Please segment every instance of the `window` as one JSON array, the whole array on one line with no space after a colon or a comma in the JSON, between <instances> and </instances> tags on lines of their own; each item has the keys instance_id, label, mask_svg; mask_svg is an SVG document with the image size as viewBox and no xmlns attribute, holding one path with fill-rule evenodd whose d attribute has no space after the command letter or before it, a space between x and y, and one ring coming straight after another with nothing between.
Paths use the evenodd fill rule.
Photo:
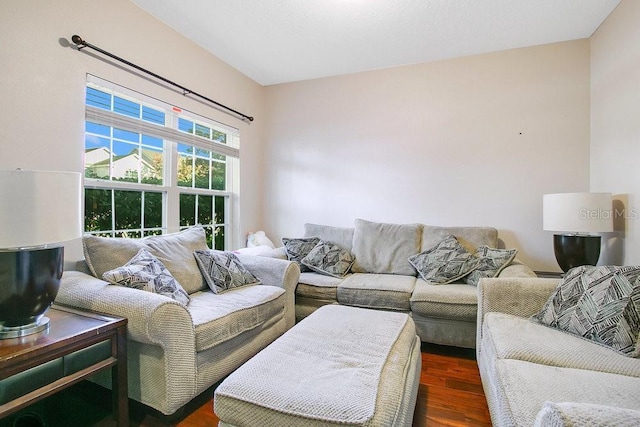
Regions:
<instances>
[{"instance_id":1,"label":"window","mask_svg":"<svg viewBox=\"0 0 640 427\"><path fill-rule=\"evenodd\" d=\"M85 199L85 232L102 236L135 238L175 231L197 224L205 227L209 247L222 250L230 247L230 237L234 226L231 198L237 195L236 171L239 163L239 139L238 130L89 75L86 91L84 191Z\"/></svg>"}]
</instances>

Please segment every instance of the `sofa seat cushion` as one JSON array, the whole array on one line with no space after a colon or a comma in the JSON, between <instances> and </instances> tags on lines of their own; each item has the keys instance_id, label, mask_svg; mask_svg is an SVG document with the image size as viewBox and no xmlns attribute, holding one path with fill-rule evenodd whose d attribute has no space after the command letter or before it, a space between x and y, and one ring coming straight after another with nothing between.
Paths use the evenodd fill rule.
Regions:
<instances>
[{"instance_id":1,"label":"sofa seat cushion","mask_svg":"<svg viewBox=\"0 0 640 427\"><path fill-rule=\"evenodd\" d=\"M496 425L533 426L538 413L547 401L558 402L571 402L607 405L630 409L637 409L640 390L640 378L586 370L551 366L510 359L502 359L495 362L496 377L491 380L497 382L497 390L502 401L499 411L496 415L500 420L493 420Z\"/></svg>"},{"instance_id":2,"label":"sofa seat cushion","mask_svg":"<svg viewBox=\"0 0 640 427\"><path fill-rule=\"evenodd\" d=\"M546 402L544 406L538 414L536 418L536 423L534 427L547 427L598 426L636 426L640 425L640 411L636 410L605 405L597 405L584 403L564 402L557 403L551 402Z\"/></svg>"},{"instance_id":3,"label":"sofa seat cushion","mask_svg":"<svg viewBox=\"0 0 640 427\"><path fill-rule=\"evenodd\" d=\"M344 279L334 277L312 272L306 272L300 274L299 282L296 288L296 296L299 297L315 298L325 300L337 301L337 289Z\"/></svg>"},{"instance_id":4,"label":"sofa seat cushion","mask_svg":"<svg viewBox=\"0 0 640 427\"><path fill-rule=\"evenodd\" d=\"M416 278L412 276L385 274L357 273L347 276L338 287L338 302L341 304L362 307L406 311L410 309L410 305L409 301L415 285Z\"/></svg>"},{"instance_id":5,"label":"sofa seat cushion","mask_svg":"<svg viewBox=\"0 0 640 427\"><path fill-rule=\"evenodd\" d=\"M195 330L196 346L196 352L206 350L231 339L246 331L253 329L278 316L283 316L286 299L285 290L276 286L258 285L249 285L232 289L220 294L215 294L210 291L203 291L192 294L190 303L187 307L192 317Z\"/></svg>"},{"instance_id":6,"label":"sofa seat cushion","mask_svg":"<svg viewBox=\"0 0 640 427\"><path fill-rule=\"evenodd\" d=\"M507 314L495 312L486 313L482 329L482 349L493 353L497 359L515 359L552 366L576 368L631 376L640 378L640 359L630 358L607 347L565 332L533 322L527 319Z\"/></svg>"},{"instance_id":7,"label":"sofa seat cushion","mask_svg":"<svg viewBox=\"0 0 640 427\"><path fill-rule=\"evenodd\" d=\"M420 315L426 317L461 320L475 322L477 314L477 287L468 284L456 283L442 285L429 283L421 279L417 279L413 293L410 299L410 306L414 315Z\"/></svg>"}]
</instances>

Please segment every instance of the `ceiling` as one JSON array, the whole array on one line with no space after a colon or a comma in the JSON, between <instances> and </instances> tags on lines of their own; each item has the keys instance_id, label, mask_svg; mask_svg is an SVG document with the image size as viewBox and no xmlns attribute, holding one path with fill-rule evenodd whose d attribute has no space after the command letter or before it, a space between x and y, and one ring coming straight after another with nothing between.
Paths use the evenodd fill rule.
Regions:
<instances>
[{"instance_id":1,"label":"ceiling","mask_svg":"<svg viewBox=\"0 0 640 427\"><path fill-rule=\"evenodd\" d=\"M269 85L445 59L509 49L585 38L589 38L621 0L160 0L130 0L146 11L260 84Z\"/></svg>"}]
</instances>

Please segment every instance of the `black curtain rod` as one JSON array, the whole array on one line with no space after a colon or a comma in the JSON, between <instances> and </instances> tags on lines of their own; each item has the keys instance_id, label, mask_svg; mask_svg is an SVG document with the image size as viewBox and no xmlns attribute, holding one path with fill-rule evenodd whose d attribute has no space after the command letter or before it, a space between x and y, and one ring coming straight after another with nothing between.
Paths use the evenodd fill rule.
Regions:
<instances>
[{"instance_id":1,"label":"black curtain rod","mask_svg":"<svg viewBox=\"0 0 640 427\"><path fill-rule=\"evenodd\" d=\"M155 78L171 85L179 88L183 91L183 95L192 95L202 99L239 116L242 120L251 123L254 119L254 117L246 115L240 112L215 101L211 99L163 77L126 60L87 42L77 35L72 35L72 42L77 46L77 50L79 51L86 47L87 47L138 70L150 75Z\"/></svg>"}]
</instances>

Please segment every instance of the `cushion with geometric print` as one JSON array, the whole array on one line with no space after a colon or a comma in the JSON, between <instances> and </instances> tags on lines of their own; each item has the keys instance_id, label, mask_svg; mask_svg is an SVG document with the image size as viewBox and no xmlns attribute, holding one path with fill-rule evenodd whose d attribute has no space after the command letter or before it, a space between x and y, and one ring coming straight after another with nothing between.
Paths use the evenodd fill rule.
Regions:
<instances>
[{"instance_id":1,"label":"cushion with geometric print","mask_svg":"<svg viewBox=\"0 0 640 427\"><path fill-rule=\"evenodd\" d=\"M239 260L234 253L211 250L199 250L194 252L194 256L201 272L209 287L213 293L220 293L230 289L247 285L256 285L261 283Z\"/></svg>"},{"instance_id":2,"label":"cushion with geometric print","mask_svg":"<svg viewBox=\"0 0 640 427\"><path fill-rule=\"evenodd\" d=\"M543 324L593 341L611 348L627 356L636 357L640 356L640 348L638 344L640 340L640 266L581 266L569 270L554 292L539 312L531 319Z\"/></svg>"},{"instance_id":3,"label":"cushion with geometric print","mask_svg":"<svg viewBox=\"0 0 640 427\"><path fill-rule=\"evenodd\" d=\"M316 272L339 278L344 277L352 267L355 259L347 250L331 242L320 240L316 246L300 261L305 266Z\"/></svg>"},{"instance_id":4,"label":"cushion with geometric print","mask_svg":"<svg viewBox=\"0 0 640 427\"><path fill-rule=\"evenodd\" d=\"M473 256L479 260L478 267L465 277L465 283L477 286L480 279L483 278L492 278L497 276L515 257L517 253L517 249L496 249L485 246L478 247Z\"/></svg>"},{"instance_id":5,"label":"cushion with geometric print","mask_svg":"<svg viewBox=\"0 0 640 427\"><path fill-rule=\"evenodd\" d=\"M462 278L477 268L480 261L467 251L457 240L454 235L450 235L433 247L416 255L409 257L409 262L417 271L424 280L433 284L445 284L450 283Z\"/></svg>"},{"instance_id":6,"label":"cushion with geometric print","mask_svg":"<svg viewBox=\"0 0 640 427\"><path fill-rule=\"evenodd\" d=\"M282 238L283 245L284 245L288 260L291 261L296 262L300 268L301 272L307 272L311 270L308 267L302 264L302 259L307 256L310 251L317 245L320 240L318 237L309 237L307 238Z\"/></svg>"},{"instance_id":7,"label":"cushion with geometric print","mask_svg":"<svg viewBox=\"0 0 640 427\"><path fill-rule=\"evenodd\" d=\"M164 266L161 261L151 254L148 249L142 247L134 257L123 266L106 272L102 274L103 279L113 284L147 291L164 295L186 305L190 300L189 296L179 283Z\"/></svg>"}]
</instances>

